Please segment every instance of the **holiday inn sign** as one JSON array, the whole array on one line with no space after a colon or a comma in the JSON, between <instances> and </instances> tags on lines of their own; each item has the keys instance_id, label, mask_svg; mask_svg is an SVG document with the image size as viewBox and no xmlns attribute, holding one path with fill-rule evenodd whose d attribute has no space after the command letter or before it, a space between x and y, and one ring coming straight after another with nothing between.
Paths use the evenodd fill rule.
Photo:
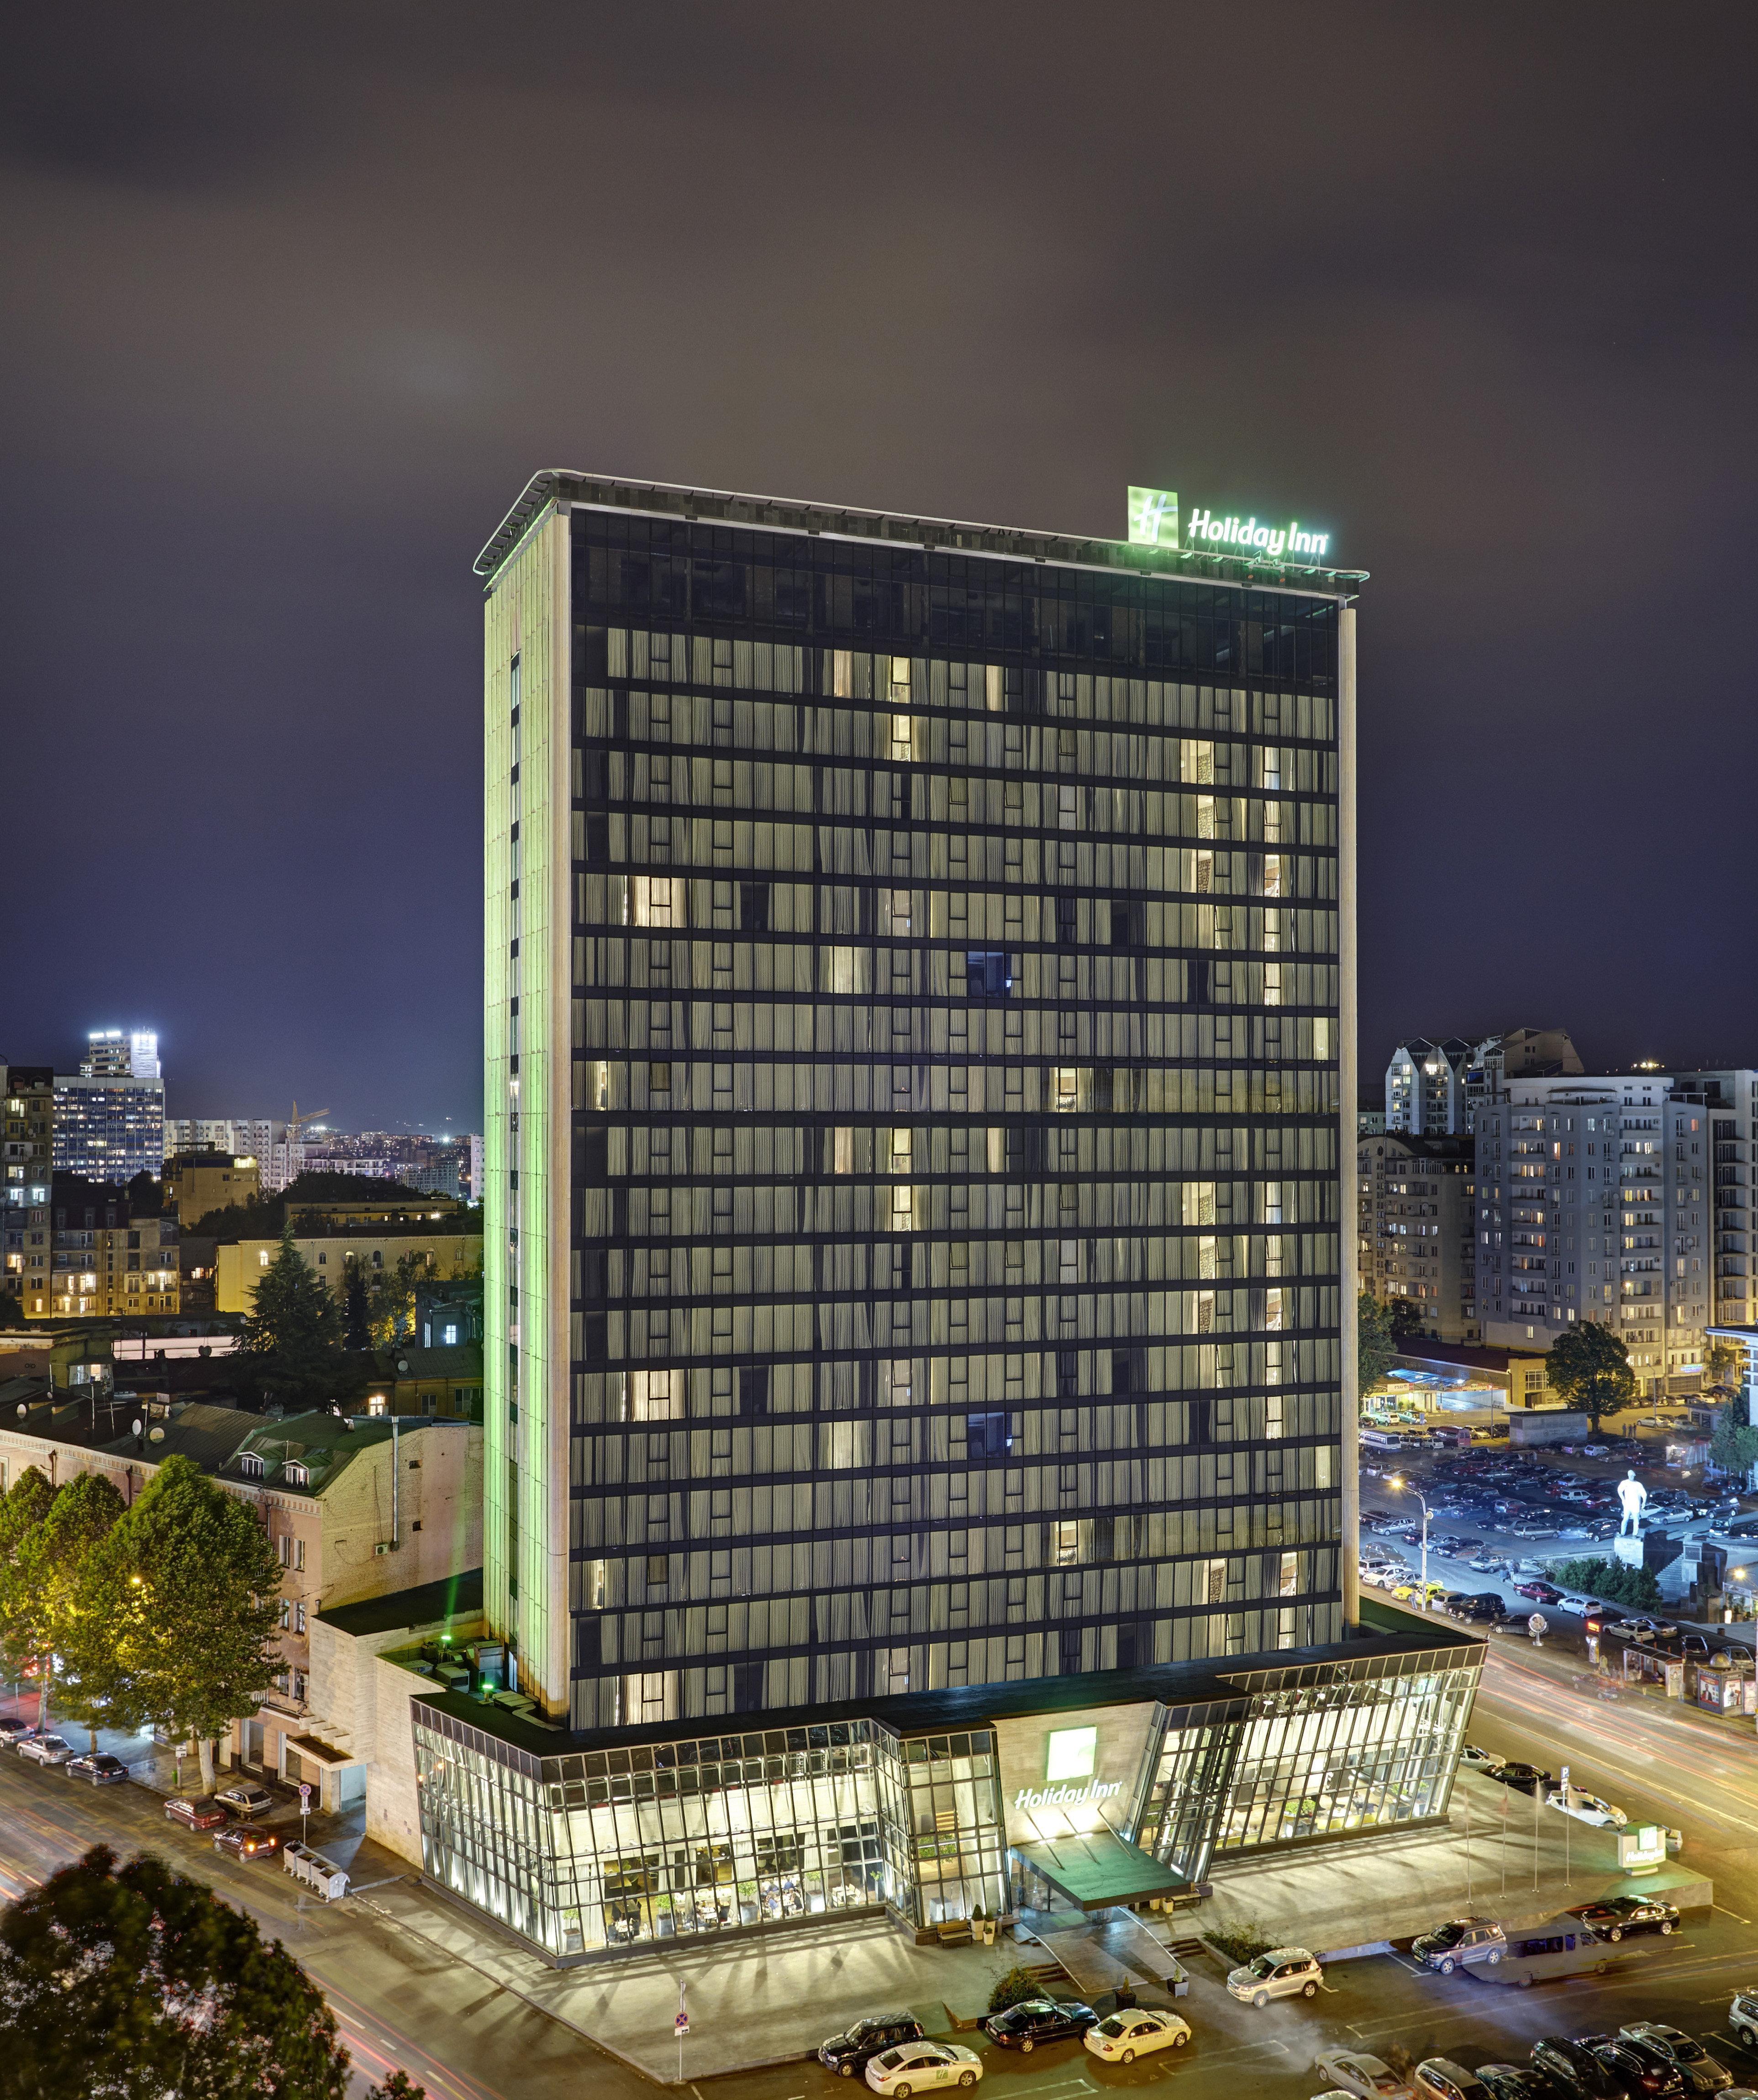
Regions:
<instances>
[{"instance_id":1,"label":"holiday inn sign","mask_svg":"<svg viewBox=\"0 0 1758 2100\"><path fill-rule=\"evenodd\" d=\"M1128 535L1130 544L1198 549L1211 547L1275 560L1305 556L1318 561L1327 558L1330 535L1303 529L1297 521L1274 527L1252 515L1218 514L1198 507L1190 512L1181 541L1179 500L1175 492L1130 486L1128 491Z\"/></svg>"}]
</instances>

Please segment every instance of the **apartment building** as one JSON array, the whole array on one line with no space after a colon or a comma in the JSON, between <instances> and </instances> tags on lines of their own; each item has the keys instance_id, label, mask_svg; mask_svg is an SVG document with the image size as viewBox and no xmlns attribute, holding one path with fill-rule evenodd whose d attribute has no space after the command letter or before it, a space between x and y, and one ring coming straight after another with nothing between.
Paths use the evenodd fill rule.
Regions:
<instances>
[{"instance_id":1,"label":"apartment building","mask_svg":"<svg viewBox=\"0 0 1758 2100\"><path fill-rule=\"evenodd\" d=\"M1477 1213L1474 1140L1469 1136L1417 1137L1390 1131L1367 1137L1358 1145L1356 1182L1361 1282L1375 1295L1412 1304L1420 1316L1415 1331L1446 1343L1476 1343L1480 1338L1477 1294Z\"/></svg>"}]
</instances>

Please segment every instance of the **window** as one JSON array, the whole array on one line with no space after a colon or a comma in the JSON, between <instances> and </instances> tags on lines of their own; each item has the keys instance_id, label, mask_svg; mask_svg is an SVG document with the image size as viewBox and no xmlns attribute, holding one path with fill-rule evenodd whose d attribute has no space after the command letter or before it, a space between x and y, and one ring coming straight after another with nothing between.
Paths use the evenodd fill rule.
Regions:
<instances>
[{"instance_id":1,"label":"window","mask_svg":"<svg viewBox=\"0 0 1758 2100\"><path fill-rule=\"evenodd\" d=\"M967 953L967 995L972 999L1002 998L1011 995L1014 982L1011 955L1005 951L971 951Z\"/></svg>"}]
</instances>

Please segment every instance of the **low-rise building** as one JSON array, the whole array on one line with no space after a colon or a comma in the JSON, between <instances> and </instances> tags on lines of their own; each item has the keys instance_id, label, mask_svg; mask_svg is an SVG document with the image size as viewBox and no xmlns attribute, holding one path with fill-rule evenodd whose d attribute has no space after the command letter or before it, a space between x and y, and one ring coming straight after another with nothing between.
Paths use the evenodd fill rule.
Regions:
<instances>
[{"instance_id":1,"label":"low-rise building","mask_svg":"<svg viewBox=\"0 0 1758 2100\"><path fill-rule=\"evenodd\" d=\"M258 1511L282 1566L280 1644L283 1665L254 1717L234 1724L228 1754L248 1768L318 1785L328 1807L346 1800L334 1775L348 1760L327 1761L307 1704L311 1626L319 1610L422 1585L479 1566L482 1555L482 1429L466 1422L310 1414L275 1419L236 1408L95 1389L89 1399L58 1393L0 1423L0 1490L33 1465L56 1485L79 1472L103 1473L130 1505L168 1456L183 1454Z\"/></svg>"},{"instance_id":2,"label":"low-rise building","mask_svg":"<svg viewBox=\"0 0 1758 2100\"><path fill-rule=\"evenodd\" d=\"M441 1225L423 1231L401 1229L384 1232L370 1226L297 1234L293 1244L302 1260L340 1296L346 1292L348 1257L356 1257L370 1275L396 1271L400 1263L412 1258L425 1279L437 1281L465 1277L481 1267L482 1235L443 1229ZM219 1244L217 1252L216 1303L220 1313L249 1312L261 1274L270 1268L280 1248L280 1240L263 1238Z\"/></svg>"},{"instance_id":3,"label":"low-rise building","mask_svg":"<svg viewBox=\"0 0 1758 2100\"><path fill-rule=\"evenodd\" d=\"M256 1202L261 1193L258 1161L252 1156L214 1151L192 1151L167 1158L162 1181L165 1203L174 1211L181 1225L187 1228L214 1211L231 1206Z\"/></svg>"},{"instance_id":4,"label":"low-rise building","mask_svg":"<svg viewBox=\"0 0 1758 2100\"><path fill-rule=\"evenodd\" d=\"M48 1317L154 1319L176 1316L180 1310L180 1268L176 1220L135 1201L125 1187L57 1173L52 1183L52 1260Z\"/></svg>"},{"instance_id":5,"label":"low-rise building","mask_svg":"<svg viewBox=\"0 0 1758 2100\"><path fill-rule=\"evenodd\" d=\"M366 1403L368 1413L423 1415L480 1420L482 1409L483 1374L481 1343L470 1341L448 1347L424 1348L411 1343L376 1352L377 1375L372 1380Z\"/></svg>"}]
</instances>

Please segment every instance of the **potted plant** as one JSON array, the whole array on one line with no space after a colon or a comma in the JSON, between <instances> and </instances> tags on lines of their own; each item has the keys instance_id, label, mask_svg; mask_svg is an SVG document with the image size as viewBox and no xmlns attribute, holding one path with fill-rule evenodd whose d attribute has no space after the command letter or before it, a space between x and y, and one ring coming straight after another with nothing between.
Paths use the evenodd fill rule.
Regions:
<instances>
[{"instance_id":1,"label":"potted plant","mask_svg":"<svg viewBox=\"0 0 1758 2100\"><path fill-rule=\"evenodd\" d=\"M980 1904L972 1912L972 1923L980 1943L986 1947L993 1946L995 1943L999 1919Z\"/></svg>"}]
</instances>

